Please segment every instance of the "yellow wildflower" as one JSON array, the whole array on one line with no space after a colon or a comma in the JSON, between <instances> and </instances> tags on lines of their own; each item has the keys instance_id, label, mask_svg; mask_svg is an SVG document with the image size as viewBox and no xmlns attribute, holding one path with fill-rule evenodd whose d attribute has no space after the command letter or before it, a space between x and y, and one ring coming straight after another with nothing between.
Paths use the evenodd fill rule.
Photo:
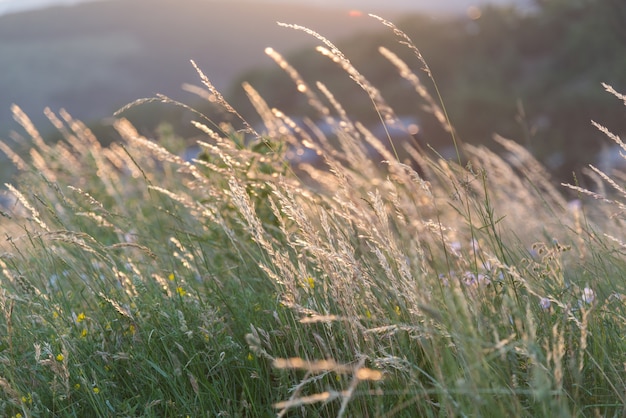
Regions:
<instances>
[{"instance_id":1,"label":"yellow wildflower","mask_svg":"<svg viewBox=\"0 0 626 418\"><path fill-rule=\"evenodd\" d=\"M86 315L84 313L80 313L77 317L76 321L79 323L85 320L86 319Z\"/></svg>"},{"instance_id":2,"label":"yellow wildflower","mask_svg":"<svg viewBox=\"0 0 626 418\"><path fill-rule=\"evenodd\" d=\"M186 295L186 291L181 287L180 286L176 288L176 291L181 297Z\"/></svg>"},{"instance_id":3,"label":"yellow wildflower","mask_svg":"<svg viewBox=\"0 0 626 418\"><path fill-rule=\"evenodd\" d=\"M64 360L65 357L64 356L62 353L60 353L56 356L56 360L60 362Z\"/></svg>"}]
</instances>

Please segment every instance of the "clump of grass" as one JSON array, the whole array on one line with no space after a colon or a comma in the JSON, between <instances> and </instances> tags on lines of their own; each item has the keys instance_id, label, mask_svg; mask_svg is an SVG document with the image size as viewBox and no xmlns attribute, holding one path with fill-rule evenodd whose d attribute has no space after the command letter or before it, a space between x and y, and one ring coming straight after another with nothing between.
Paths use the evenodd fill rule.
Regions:
<instances>
[{"instance_id":1,"label":"clump of grass","mask_svg":"<svg viewBox=\"0 0 626 418\"><path fill-rule=\"evenodd\" d=\"M535 158L511 140L496 138L509 153L508 160L482 147L461 144L452 127L447 126L458 148L458 161L449 161L402 143L421 171L398 159L398 150L351 118L322 83L307 83L274 51L267 51L293 79L323 119L335 127L336 140L302 131L284 111L270 108L249 84L245 88L266 126L255 130L218 94L197 66L206 92L239 120L233 125L212 122L199 114L195 125L203 135L200 157L187 162L164 147L172 138L145 139L122 117L115 123L123 142L103 148L85 126L65 112L46 113L65 138L55 145L45 145L20 109L13 109L33 141L29 162L10 155L22 173L10 191L17 200L5 213L0 296L0 412L5 416L271 416L564 416L621 415L625 412L624 274L621 187L607 175L597 172L617 193L604 197L573 185L581 197L576 206L567 202ZM337 62L369 94L384 123L394 124L394 113L379 93L328 40L310 31L327 46L318 51ZM382 51L446 125L451 123L416 75L387 50ZM292 166L284 157L289 147L311 148L325 164ZM416 47L393 25L385 21L418 56L420 65L425 64ZM386 159L384 165L367 156L366 143Z\"/></svg>"}]
</instances>

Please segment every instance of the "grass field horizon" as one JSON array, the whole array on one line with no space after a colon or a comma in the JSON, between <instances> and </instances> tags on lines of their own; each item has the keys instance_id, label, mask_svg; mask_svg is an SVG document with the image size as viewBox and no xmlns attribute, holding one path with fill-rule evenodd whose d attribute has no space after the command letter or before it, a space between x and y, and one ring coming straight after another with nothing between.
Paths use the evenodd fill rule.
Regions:
<instances>
[{"instance_id":1,"label":"grass field horizon","mask_svg":"<svg viewBox=\"0 0 626 418\"><path fill-rule=\"evenodd\" d=\"M2 142L0 147L21 173L7 188L14 202L2 209L0 253L0 415L11 417L60 416L223 416L390 417L491 416L540 417L623 416L626 412L626 314L623 174L588 168L597 185L590 191L572 179L572 184L554 185L546 169L525 148L508 138L494 138L506 152L500 156L486 147L461 143L438 94L436 78L412 41L389 21L370 16L392 32L424 70L416 74L388 48L379 50L448 132L457 157L447 160L415 143L376 136L349 115L322 82L310 84L274 49L265 52L285 71L319 117L334 128L329 136L313 125L304 130L284 109L272 109L249 83L243 86L264 124L253 128L221 95L199 65L193 64L203 88L194 90L223 109L224 122L195 113L201 153L191 162L180 157L182 140L165 127L154 140L142 136L124 116L128 108L152 102L187 106L165 96L140 100L119 111L114 124L123 141L103 147L85 125L65 112L46 114L64 138L56 144L45 143L26 114L17 105L11 109L32 143L27 161ZM318 39L318 52L337 64L364 90L386 127L396 127L398 117L380 93L327 38L301 26L285 26ZM285 159L288 152L314 152L324 164ZM618 136L596 123L602 133L626 150ZM626 103L625 97L605 84L607 93Z\"/></svg>"}]
</instances>

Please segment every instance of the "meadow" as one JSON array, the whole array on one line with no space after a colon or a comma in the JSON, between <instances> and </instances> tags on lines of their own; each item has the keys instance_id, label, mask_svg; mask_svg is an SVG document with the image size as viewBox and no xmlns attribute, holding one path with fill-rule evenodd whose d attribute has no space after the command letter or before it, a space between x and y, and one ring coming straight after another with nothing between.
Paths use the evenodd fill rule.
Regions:
<instances>
[{"instance_id":1,"label":"meadow","mask_svg":"<svg viewBox=\"0 0 626 418\"><path fill-rule=\"evenodd\" d=\"M417 74L386 48L379 49L415 91L415 96L447 129L458 158L446 160L417 144L376 137L350 116L322 83L308 84L276 51L267 50L323 121L335 127L332 140L314 126L304 129L283 110L271 109L250 85L243 86L264 124L262 130L247 123L196 66L203 89L196 92L221 106L228 124L195 113L201 152L193 161L179 157L181 140L164 129L156 140L141 136L120 110L114 126L124 141L103 147L85 125L65 112L47 114L64 139L48 145L18 106L12 108L32 147L26 161L3 142L0 146L21 173L6 188L12 201L2 209L0 269L0 415L10 417L161 416L397 417L488 416L551 417L626 415L626 335L623 176L588 168L594 189L556 184L529 152L512 140L496 137L505 154L460 142L436 90L436 78L413 43L392 24L381 19L425 70ZM396 124L395 110L330 41L305 28L289 26L319 39L318 52L335 62L366 92L381 119L390 127ZM315 165L284 158L289 152L314 152L324 163ZM153 101L186 106L163 96L132 103L130 107ZM599 129L625 149L618 136L598 124ZM621 102L626 98L606 86Z\"/></svg>"}]
</instances>

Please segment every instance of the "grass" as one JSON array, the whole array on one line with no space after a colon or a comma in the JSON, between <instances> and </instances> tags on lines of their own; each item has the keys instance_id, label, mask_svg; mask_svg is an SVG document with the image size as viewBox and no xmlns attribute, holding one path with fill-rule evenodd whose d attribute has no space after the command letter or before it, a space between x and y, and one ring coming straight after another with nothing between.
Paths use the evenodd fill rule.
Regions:
<instances>
[{"instance_id":1,"label":"grass","mask_svg":"<svg viewBox=\"0 0 626 418\"><path fill-rule=\"evenodd\" d=\"M311 138L280 111L269 109L250 85L245 88L266 124L261 133L246 125L199 70L204 87L235 119L232 125L210 121L198 115L202 154L190 163L165 148L174 138L145 139L122 117L115 124L124 142L103 148L84 125L67 114L48 115L65 137L57 144L45 145L22 112L13 110L34 143L27 162L3 148L21 170L15 186L7 185L16 202L4 209L0 299L0 414L11 417L60 416L398 416L623 416L626 412L626 336L622 215L624 193L618 180L595 174L611 190L604 195L571 185L580 198L569 203L534 158L514 141L497 138L507 152L507 160L485 148L458 143L459 162L447 161L408 145L396 154L346 114L321 83L310 87L290 68L290 75L320 115L334 125L338 144L325 137ZM320 37L327 47L319 51L337 62L365 89L384 121L392 123L394 110L329 41ZM287 164L284 156L289 148L303 145L324 156L323 167ZM421 87L418 75L403 72L433 111L445 120L444 113ZM420 173L395 156L414 155ZM380 151L386 164L368 156L366 145Z\"/></svg>"}]
</instances>

